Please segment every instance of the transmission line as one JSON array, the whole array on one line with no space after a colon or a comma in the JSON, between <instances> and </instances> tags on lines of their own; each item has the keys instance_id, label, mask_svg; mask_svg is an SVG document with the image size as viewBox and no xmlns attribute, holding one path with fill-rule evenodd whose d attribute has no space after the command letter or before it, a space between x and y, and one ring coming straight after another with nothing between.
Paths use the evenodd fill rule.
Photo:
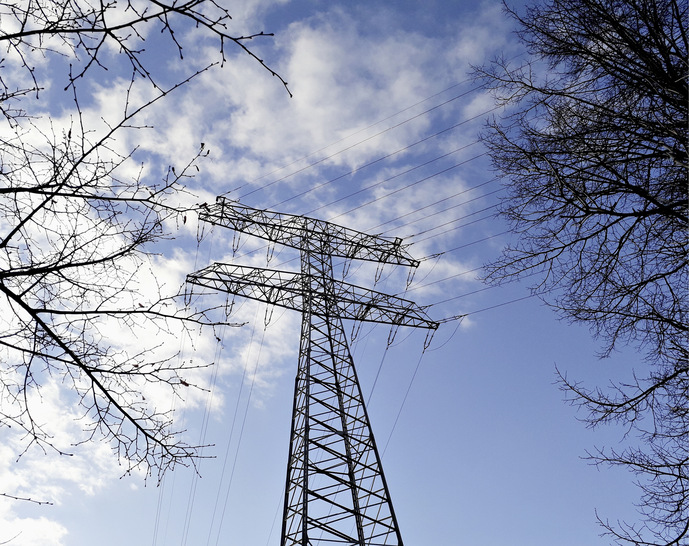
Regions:
<instances>
[{"instance_id":1,"label":"transmission line","mask_svg":"<svg viewBox=\"0 0 689 546\"><path fill-rule=\"evenodd\" d=\"M379 224L368 229L374 230L385 225L395 222L401 219L442 203L446 202L465 193L484 186L496 180L496 177L480 184L464 189L456 193L429 204L425 205L414 210ZM405 226L409 224L404 224Z\"/></svg>"},{"instance_id":2,"label":"transmission line","mask_svg":"<svg viewBox=\"0 0 689 546\"><path fill-rule=\"evenodd\" d=\"M387 128L375 134L361 140L334 153L320 159L276 180L243 194L240 198L246 197L271 186L306 170L322 163L373 139L423 116L473 92L479 90L482 86L477 86L437 105ZM424 141L455 128L471 120L467 120L446 129L437 134L432 135L422 141L414 143L408 147L414 146ZM234 190L235 191L245 186L246 184Z\"/></svg>"}]
</instances>

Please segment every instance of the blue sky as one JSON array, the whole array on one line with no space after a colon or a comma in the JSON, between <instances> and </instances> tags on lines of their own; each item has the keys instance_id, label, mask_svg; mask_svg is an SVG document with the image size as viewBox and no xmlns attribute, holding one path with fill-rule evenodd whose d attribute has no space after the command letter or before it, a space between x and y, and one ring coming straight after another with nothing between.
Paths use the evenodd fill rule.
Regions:
<instances>
[{"instance_id":1,"label":"blue sky","mask_svg":"<svg viewBox=\"0 0 689 546\"><path fill-rule=\"evenodd\" d=\"M407 271L387 266L374 288L425 304L434 319L466 314L463 320L444 324L424 354L424 332L400 330L388 348L389 327L364 325L351 345L378 444L385 448L383 463L405 544L565 546L607 544L594 517L636 521L632 477L620 471L590 467L581 457L597 446L620 446L623 430L587 430L556 386L555 368L592 385L627 376L644 365L634 352L620 352L603 361L596 359L597 345L586 330L562 321L537 298L529 298L528 283L487 289L476 277L478 267L499 255L508 228L493 215L502 189L477 138L487 118L500 112L469 77L470 68L502 53L518 62L522 53L498 2L327 2L323 1L243 2L233 14L237 32L272 31L277 35L250 44L289 83L292 99L278 81L248 57L232 50L224 67L210 70L145 114L144 121L155 129L128 132L118 142L124 149L139 146L135 159L146 160L145 176L155 179L168 163L182 163L203 143L211 152L190 184L191 202L209 202L225 192L249 206L317 217L360 230L405 239L411 255L423 261L405 295ZM173 408L189 442L209 443L197 474L182 467L166 475L161 486L137 473L125 477L106 443L83 446L68 458L33 450L16 463L18 441L0 429L0 481L54 502L50 507L0 500L0 542L19 534L14 543L29 545L278 545L299 328L299 313L276 309L265 327L266 306L236 301L234 319L248 325L221 331L218 339L168 340L184 359L217 364L194 377L211 392L195 391L175 402L153 393L159 405ZM266 267L266 254L261 243L243 235L234 253L232 232L197 225L195 218L170 228L175 238L161 246L157 273L169 286L180 286L186 274L218 260ZM215 43L190 33L184 61L175 60L168 43L151 34L147 54L158 66L160 82L171 81L218 52ZM113 90L124 88L117 69L88 82L92 93L86 107L95 125L119 111ZM46 420L58 407L62 417L55 430L70 439L68 396L57 386L44 397ZM68 104L57 81L43 96L43 106L59 120L68 120ZM375 267L354 265L348 281L374 287ZM294 252L278 247L268 267L295 269ZM151 92L141 84L134 97ZM197 243L197 229L204 229L205 239ZM59 74L59 63L45 68Z\"/></svg>"}]
</instances>

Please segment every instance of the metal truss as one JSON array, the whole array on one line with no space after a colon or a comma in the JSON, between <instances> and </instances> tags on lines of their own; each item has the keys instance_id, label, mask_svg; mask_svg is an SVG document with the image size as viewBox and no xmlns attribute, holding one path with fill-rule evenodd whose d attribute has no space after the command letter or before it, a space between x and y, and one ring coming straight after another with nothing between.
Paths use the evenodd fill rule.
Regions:
<instances>
[{"instance_id":1,"label":"metal truss","mask_svg":"<svg viewBox=\"0 0 689 546\"><path fill-rule=\"evenodd\" d=\"M304 303L317 279L307 273L301 273L216 263L187 276L187 281L200 286L207 287L286 308L305 311L310 307ZM333 290L337 297L333 303L334 309L328 309L332 316L338 316L343 319L434 329L438 328L438 323L430 319L423 310L411 301L354 285L343 281L332 279ZM318 312L311 307L312 314Z\"/></svg>"},{"instance_id":2,"label":"metal truss","mask_svg":"<svg viewBox=\"0 0 689 546\"><path fill-rule=\"evenodd\" d=\"M371 261L418 267L419 261L412 259L405 250L401 238L389 239L375 235L371 235L322 220L301 216L256 209L242 205L237 202L220 196L213 205L203 207L200 212L200 220L229 228L298 249L303 249L305 241L327 242L329 256Z\"/></svg>"},{"instance_id":3,"label":"metal truss","mask_svg":"<svg viewBox=\"0 0 689 546\"><path fill-rule=\"evenodd\" d=\"M301 273L217 263L189 275L187 279L190 283L301 311L302 315L300 350L296 380L284 505L281 546L347 545L352 546L404 546L401 536L342 321L346 319L434 329L439 327L413 302L333 279L332 256L392 263L415 267L419 264L407 254L399 239L391 240L310 218L253 209L219 197L217 204L202 211L201 219L300 249Z\"/></svg>"}]
</instances>

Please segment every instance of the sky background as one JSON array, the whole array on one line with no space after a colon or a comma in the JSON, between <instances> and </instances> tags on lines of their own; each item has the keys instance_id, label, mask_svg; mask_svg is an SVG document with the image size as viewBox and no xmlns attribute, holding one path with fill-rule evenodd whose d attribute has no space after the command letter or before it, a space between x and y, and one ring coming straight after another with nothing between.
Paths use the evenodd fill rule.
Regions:
<instances>
[{"instance_id":1,"label":"sky background","mask_svg":"<svg viewBox=\"0 0 689 546\"><path fill-rule=\"evenodd\" d=\"M402 534L407 545L607 545L595 518L637 521L632 476L615 469L596 469L582 459L588 449L622 446L623 430L587 430L556 384L556 367L570 378L601 387L643 368L642 360L630 350L599 361L598 346L587 330L562 320L529 291L529 283L488 288L477 279L477 267L497 257L509 237L506 225L494 215L503 188L476 138L488 118L501 112L470 77L471 67L503 54L517 63L526 58L498 1L350 2L294 1L242 2L234 8L232 33L275 32L275 38L256 39L249 45L289 83L292 99L278 80L238 49L229 51L226 66L210 70L145 114L145 122L156 129L126 132L117 142L124 148L139 147L134 159L146 161L144 175L154 180L168 166L192 156L202 142L210 152L190 186L193 202L211 202L219 193L257 208L315 217L367 232L403 238L410 254L422 262L407 290L407 269L387 265L376 282L376 266L353 263L346 281L414 300L436 320L464 314L464 319L443 324L424 352L425 331L398 330L391 345L389 327L361 325L351 346ZM156 399L163 409L172 408L189 442L208 444L198 470L179 468L158 480L135 473L126 477L108 445L97 441L74 450L71 458L32 449L17 461L22 442L7 429L0 430L0 482L10 491L54 503L46 506L0 499L0 540L23 545L205 545L272 546L279 542L293 390L299 338L299 313L236 300L232 319L247 325L190 341L166 340L180 350L180 359L216 363L193 377L208 391L190 391L185 400ZM216 261L292 270L298 267L294 251L277 246L269 263L262 242L190 220L172 228L175 239L162 243L155 263L160 280L176 288L187 274ZM216 42L191 32L185 39L185 60L177 59L168 41L151 31L144 55L158 67L157 81L166 84L218 54ZM126 84L116 67L107 73L92 72L90 101L81 104L95 123L120 111L116 91ZM44 390L43 417L67 444L78 427L67 394L57 384ZM69 120L69 99L63 92L64 66L47 58L44 69L55 83L42 94L43 107L57 120ZM118 339L118 343L136 345L140 340ZM151 92L141 85L135 98Z\"/></svg>"}]
</instances>

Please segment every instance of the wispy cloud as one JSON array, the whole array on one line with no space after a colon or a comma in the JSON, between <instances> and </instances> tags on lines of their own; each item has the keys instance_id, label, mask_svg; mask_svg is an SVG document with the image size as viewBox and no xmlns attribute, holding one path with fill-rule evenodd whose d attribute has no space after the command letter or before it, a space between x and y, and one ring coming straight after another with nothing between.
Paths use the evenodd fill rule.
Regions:
<instances>
[{"instance_id":1,"label":"wispy cloud","mask_svg":"<svg viewBox=\"0 0 689 546\"><path fill-rule=\"evenodd\" d=\"M408 144L421 141L438 118L457 124L453 116L472 117L488 109L491 101L481 94L450 114L439 110L406 122L429 107L417 102L466 79L470 63L479 62L505 39L495 7L491 5L476 18L433 32L396 27L397 16L387 7L371 9L367 19L344 6L325 6L316 14L290 24L272 43L264 42L256 47L269 50L275 68L290 84L294 97L290 98L278 81L245 55L231 56L225 66L206 72L137 118L137 125L154 125L155 129L131 129L113 144L119 153L140 150L122 173L154 181L162 177L167 167L193 155L202 143L211 154L199 163L200 172L189 182L193 195L183 197L187 205L214 199L215 195L240 187L231 197L247 194L249 203L269 207L304 191L309 193L284 205L287 210L301 213L318 208L314 214L362 230L379 228L388 235L411 234L442 224L443 205L432 205L421 214L411 214L444 196L472 187L467 176L451 172L387 197L411 181L394 175L418 164L417 156L431 147L445 154L472 141L479 120L446 137L407 150ZM230 320L249 324L244 328L227 328L222 335L181 339L181 333L173 330L169 336L142 330L137 336L113 323L111 331L120 347L133 349L156 334L163 350L181 353L179 358L217 366L189 371L189 379L206 390L188 389L174 404L183 424L193 423L205 407L209 390L214 390L211 414L223 415L226 390L241 380L254 385L256 406L271 396L278 380L293 365L299 332L299 312L276 309L264 335L265 305L237 303ZM75 445L83 433L65 386L53 384L44 390L39 410L71 458L32 448L15 464L22 439L3 430L0 445L0 481L8 493L61 503L79 491L89 495L101 494L121 472L108 445L96 442ZM231 235L218 227L200 245L197 240L197 220L191 216L180 224L168 226L175 239L161 247L162 254L150 263L150 275L140 280L143 294L148 283L158 283L173 291L183 284L185 275L211 261L232 259ZM20 517L13 503L0 499L0 541L21 532L18 544L67 544L67 530L58 522ZM112 99L130 86L126 79L116 78L93 86L93 93L83 112L90 129L104 129L104 121L119 117L125 105ZM417 278L424 284L414 295L432 296L443 290L431 280L451 277L476 266L470 258L424 262ZM259 0L240 6L236 20L246 19L248 27L262 28L262 19L273 3ZM197 64L217 56L217 46L204 40L190 46L185 55ZM148 403L166 409L173 404L168 390L146 386ZM150 99L153 89L137 84L129 94L130 106ZM242 264L266 267L265 252L243 252ZM420 258L436 252L437 241L415 243L413 253ZM368 162L397 151L389 162L370 172L364 167ZM361 187L381 182L364 196L335 201ZM394 278L387 290L403 291L405 270ZM69 126L70 112L63 110L55 121ZM350 173L336 183L309 190L343 173ZM365 269L357 279L371 286L371 271ZM460 151L446 162L470 158L470 151ZM472 282L469 276L453 281L455 287ZM431 171L420 171L412 176L420 180ZM170 69L184 64L171 60ZM251 242L246 250L263 245ZM360 209L356 206L380 198Z\"/></svg>"}]
</instances>

